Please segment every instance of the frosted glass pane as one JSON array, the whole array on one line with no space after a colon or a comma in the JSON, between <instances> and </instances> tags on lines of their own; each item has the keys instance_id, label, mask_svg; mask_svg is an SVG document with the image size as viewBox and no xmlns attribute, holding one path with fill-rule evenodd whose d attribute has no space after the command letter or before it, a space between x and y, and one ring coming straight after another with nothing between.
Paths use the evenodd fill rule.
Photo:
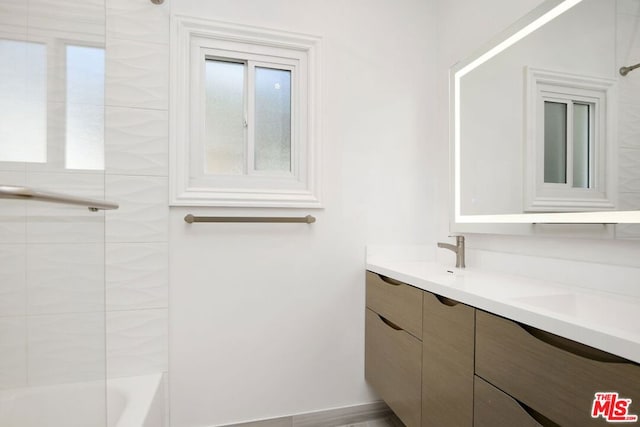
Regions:
<instances>
[{"instance_id":1,"label":"frosted glass pane","mask_svg":"<svg viewBox=\"0 0 640 427\"><path fill-rule=\"evenodd\" d=\"M578 188L589 188L590 175L590 105L586 104L574 104L573 142L573 187Z\"/></svg>"},{"instance_id":2,"label":"frosted glass pane","mask_svg":"<svg viewBox=\"0 0 640 427\"><path fill-rule=\"evenodd\" d=\"M46 146L47 130L47 100L46 95L47 75L46 46L38 43L0 39L0 161L31 162L46 162L47 152Z\"/></svg>"},{"instance_id":3,"label":"frosted glass pane","mask_svg":"<svg viewBox=\"0 0 640 427\"><path fill-rule=\"evenodd\" d=\"M256 67L255 72L255 169L263 171L291 171L291 71Z\"/></svg>"},{"instance_id":4,"label":"frosted glass pane","mask_svg":"<svg viewBox=\"0 0 640 427\"><path fill-rule=\"evenodd\" d=\"M65 164L67 169L85 169L100 170L104 169L104 102L105 58L104 49L91 47L75 46L66 46L66 135Z\"/></svg>"},{"instance_id":5,"label":"frosted glass pane","mask_svg":"<svg viewBox=\"0 0 640 427\"><path fill-rule=\"evenodd\" d=\"M550 102L546 101L544 104L544 183L566 183L567 129L566 130L567 112L567 105L563 103Z\"/></svg>"},{"instance_id":6,"label":"frosted glass pane","mask_svg":"<svg viewBox=\"0 0 640 427\"><path fill-rule=\"evenodd\" d=\"M243 174L245 169L244 80L245 64L228 62L216 60L207 60L205 64L206 86L205 156L205 172L211 174Z\"/></svg>"}]
</instances>

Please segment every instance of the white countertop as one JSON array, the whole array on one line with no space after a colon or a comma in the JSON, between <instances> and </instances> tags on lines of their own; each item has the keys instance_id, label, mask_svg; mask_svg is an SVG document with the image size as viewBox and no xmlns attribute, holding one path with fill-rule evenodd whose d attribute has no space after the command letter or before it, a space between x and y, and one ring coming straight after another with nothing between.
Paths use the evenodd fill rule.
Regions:
<instances>
[{"instance_id":1,"label":"white countertop","mask_svg":"<svg viewBox=\"0 0 640 427\"><path fill-rule=\"evenodd\" d=\"M403 261L396 258L380 255L369 255L367 259L367 269L374 272L516 321L568 338L640 363L640 299L512 275L486 272L471 268L457 269L426 261Z\"/></svg>"}]
</instances>

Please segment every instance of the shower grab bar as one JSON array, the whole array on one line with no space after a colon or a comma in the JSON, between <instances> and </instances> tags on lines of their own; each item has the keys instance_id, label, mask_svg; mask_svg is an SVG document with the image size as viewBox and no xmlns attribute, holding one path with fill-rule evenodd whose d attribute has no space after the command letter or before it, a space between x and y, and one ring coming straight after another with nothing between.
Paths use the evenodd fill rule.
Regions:
<instances>
[{"instance_id":1,"label":"shower grab bar","mask_svg":"<svg viewBox=\"0 0 640 427\"><path fill-rule=\"evenodd\" d=\"M119 209L119 204L107 201L84 198L59 193L43 191L21 186L5 185L0 185L0 199L17 199L39 201L64 204L87 207L90 211L94 212L100 210L110 210Z\"/></svg>"},{"instance_id":2,"label":"shower grab bar","mask_svg":"<svg viewBox=\"0 0 640 427\"><path fill-rule=\"evenodd\" d=\"M316 218L310 215L303 217L235 217L213 216L196 216L189 214L184 217L184 221L190 224L193 223L305 223L310 224L316 222Z\"/></svg>"}]
</instances>

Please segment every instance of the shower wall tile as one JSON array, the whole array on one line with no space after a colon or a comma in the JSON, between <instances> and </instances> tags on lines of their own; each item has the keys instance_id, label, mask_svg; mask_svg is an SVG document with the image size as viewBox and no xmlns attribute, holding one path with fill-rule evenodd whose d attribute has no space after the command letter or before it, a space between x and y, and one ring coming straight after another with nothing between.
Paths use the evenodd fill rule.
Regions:
<instances>
[{"instance_id":1,"label":"shower wall tile","mask_svg":"<svg viewBox=\"0 0 640 427\"><path fill-rule=\"evenodd\" d=\"M25 273L26 269L26 245L22 244L2 244L0 247L0 317L11 316L22 316L26 315L27 310L26 306L27 302L27 289Z\"/></svg>"},{"instance_id":2,"label":"shower wall tile","mask_svg":"<svg viewBox=\"0 0 640 427\"><path fill-rule=\"evenodd\" d=\"M0 25L7 25L20 27L24 27L26 32L26 28L28 20L28 5L25 1L7 0L0 0Z\"/></svg>"},{"instance_id":3,"label":"shower wall tile","mask_svg":"<svg viewBox=\"0 0 640 427\"><path fill-rule=\"evenodd\" d=\"M18 200L0 200L0 211L3 213L0 216L0 243L18 243L25 242L26 238L26 227L25 223L26 213L26 202ZM18 186L25 185L26 177L24 172L14 172L0 171L0 185L16 185Z\"/></svg>"},{"instance_id":4,"label":"shower wall tile","mask_svg":"<svg viewBox=\"0 0 640 427\"><path fill-rule=\"evenodd\" d=\"M27 259L28 311L29 315L42 314L100 312L104 310L105 299L104 282L105 273L104 268L105 255L103 242L92 244L39 244L29 245Z\"/></svg>"},{"instance_id":5,"label":"shower wall tile","mask_svg":"<svg viewBox=\"0 0 640 427\"><path fill-rule=\"evenodd\" d=\"M120 205L120 209L106 212L106 242L166 242L168 231L168 185L166 177L148 177L144 176L136 177L130 176L108 175L106 179L106 187L107 199L117 201Z\"/></svg>"},{"instance_id":6,"label":"shower wall tile","mask_svg":"<svg viewBox=\"0 0 640 427\"><path fill-rule=\"evenodd\" d=\"M619 14L627 14L636 16L640 15L640 3L636 0L617 0L617 10Z\"/></svg>"},{"instance_id":7,"label":"shower wall tile","mask_svg":"<svg viewBox=\"0 0 640 427\"><path fill-rule=\"evenodd\" d=\"M168 304L168 243L108 243L106 250L106 306L108 311L156 308L166 308Z\"/></svg>"},{"instance_id":8,"label":"shower wall tile","mask_svg":"<svg viewBox=\"0 0 640 427\"><path fill-rule=\"evenodd\" d=\"M32 316L28 317L28 381L30 385L36 385L86 381L104 379L105 375L105 313L96 313Z\"/></svg>"},{"instance_id":9,"label":"shower wall tile","mask_svg":"<svg viewBox=\"0 0 640 427\"><path fill-rule=\"evenodd\" d=\"M150 373L165 372L168 368L168 309L152 309L150 310L142 310L111 312L107 312L107 374L109 378L121 376L140 375Z\"/></svg>"},{"instance_id":10,"label":"shower wall tile","mask_svg":"<svg viewBox=\"0 0 640 427\"><path fill-rule=\"evenodd\" d=\"M18 317L0 317L0 389L18 387L26 385L27 381L27 344L26 340L27 334L26 328L27 322L26 317L22 316Z\"/></svg>"},{"instance_id":11,"label":"shower wall tile","mask_svg":"<svg viewBox=\"0 0 640 427\"><path fill-rule=\"evenodd\" d=\"M622 148L619 151L619 193L640 193L640 149Z\"/></svg>"},{"instance_id":12,"label":"shower wall tile","mask_svg":"<svg viewBox=\"0 0 640 427\"><path fill-rule=\"evenodd\" d=\"M28 4L29 6L29 28L35 28L80 33L84 37L90 35L104 37L105 31L105 23L104 0L30 0Z\"/></svg>"},{"instance_id":13,"label":"shower wall tile","mask_svg":"<svg viewBox=\"0 0 640 427\"><path fill-rule=\"evenodd\" d=\"M168 176L168 111L112 107L107 107L106 112L106 174Z\"/></svg>"},{"instance_id":14,"label":"shower wall tile","mask_svg":"<svg viewBox=\"0 0 640 427\"><path fill-rule=\"evenodd\" d=\"M106 0L107 26L107 31L108 37L142 42L162 44L168 45L169 41L169 25L170 5L168 0L161 5L156 5L147 0Z\"/></svg>"},{"instance_id":15,"label":"shower wall tile","mask_svg":"<svg viewBox=\"0 0 640 427\"><path fill-rule=\"evenodd\" d=\"M141 43L109 38L107 45L106 78L106 105L111 106L118 106L140 108L168 110L168 102L169 49L164 45L152 43Z\"/></svg>"},{"instance_id":16,"label":"shower wall tile","mask_svg":"<svg viewBox=\"0 0 640 427\"><path fill-rule=\"evenodd\" d=\"M104 212L90 212L86 207L38 202L30 202L27 207L27 242L32 243L77 243L104 242ZM102 173L28 173L27 185L40 189L81 197L94 198L100 200L104 200L104 177Z\"/></svg>"},{"instance_id":17,"label":"shower wall tile","mask_svg":"<svg viewBox=\"0 0 640 427\"><path fill-rule=\"evenodd\" d=\"M619 110L618 133L619 139L618 143L619 147L640 149L640 101L633 104L619 104Z\"/></svg>"}]
</instances>

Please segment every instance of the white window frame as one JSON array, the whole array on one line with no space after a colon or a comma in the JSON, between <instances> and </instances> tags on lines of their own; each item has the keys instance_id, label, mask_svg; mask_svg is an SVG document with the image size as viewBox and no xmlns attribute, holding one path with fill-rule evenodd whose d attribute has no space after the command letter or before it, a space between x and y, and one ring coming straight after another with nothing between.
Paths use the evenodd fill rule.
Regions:
<instances>
[{"instance_id":1,"label":"white window frame","mask_svg":"<svg viewBox=\"0 0 640 427\"><path fill-rule=\"evenodd\" d=\"M321 132L320 113L321 109L320 88L321 41L318 37L176 15L172 20L172 44L170 134L170 206L282 207L303 208L322 208L320 193ZM291 71L292 102L291 107L291 172L253 171L253 153L247 153L245 175L221 175L205 174L204 160L200 161L199 156L204 157L205 111L205 63L207 59L225 60ZM247 109L248 133L252 132L252 109L250 104ZM252 91L253 81L248 78L247 88ZM250 134L248 140L250 149L254 136Z\"/></svg>"},{"instance_id":2,"label":"white window frame","mask_svg":"<svg viewBox=\"0 0 640 427\"><path fill-rule=\"evenodd\" d=\"M523 208L525 212L573 212L597 210L611 210L616 208L616 172L617 168L614 114L615 102L615 81L612 80L531 68L526 68L526 97L525 120L526 145L524 156L524 187ZM589 188L573 188L572 183L572 164L571 147L567 151L567 183L544 183L544 109L545 101L569 104L576 103L588 104L592 106L592 145L590 149L590 169L593 173ZM567 109L568 128L572 122L571 108ZM573 143L567 140L569 146Z\"/></svg>"}]
</instances>

